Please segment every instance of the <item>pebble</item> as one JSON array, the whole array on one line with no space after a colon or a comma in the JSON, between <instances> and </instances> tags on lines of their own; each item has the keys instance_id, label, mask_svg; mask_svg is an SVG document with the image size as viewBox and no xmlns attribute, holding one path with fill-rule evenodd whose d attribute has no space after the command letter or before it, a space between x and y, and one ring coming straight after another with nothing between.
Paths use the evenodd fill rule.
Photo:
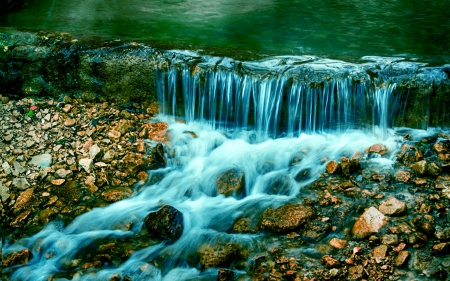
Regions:
<instances>
[{"instance_id":1,"label":"pebble","mask_svg":"<svg viewBox=\"0 0 450 281\"><path fill-rule=\"evenodd\" d=\"M93 160L89 158L83 158L85 159L80 159L79 162L80 167L88 173L92 171L93 167Z\"/></svg>"},{"instance_id":2,"label":"pebble","mask_svg":"<svg viewBox=\"0 0 450 281\"><path fill-rule=\"evenodd\" d=\"M76 124L76 120L71 118L67 118L64 123L65 126L68 127L72 127Z\"/></svg>"}]
</instances>

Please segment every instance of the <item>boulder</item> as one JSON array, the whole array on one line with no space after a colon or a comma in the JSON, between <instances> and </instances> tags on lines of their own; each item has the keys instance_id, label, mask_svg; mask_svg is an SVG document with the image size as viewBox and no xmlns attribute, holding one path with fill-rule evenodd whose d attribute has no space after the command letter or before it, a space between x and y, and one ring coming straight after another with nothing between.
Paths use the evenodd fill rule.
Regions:
<instances>
[{"instance_id":1,"label":"boulder","mask_svg":"<svg viewBox=\"0 0 450 281\"><path fill-rule=\"evenodd\" d=\"M307 221L315 216L315 209L310 206L305 206L298 204L288 204L280 207L276 209L270 208L266 210L263 214L263 218L261 223L261 227L266 230L271 232L278 233L286 233L294 231L298 229L306 223Z\"/></svg>"},{"instance_id":2,"label":"boulder","mask_svg":"<svg viewBox=\"0 0 450 281\"><path fill-rule=\"evenodd\" d=\"M223 194L226 196L237 196L241 195L245 188L245 176L244 172L238 169L233 168L220 174L216 181L216 189L219 194Z\"/></svg>"},{"instance_id":3,"label":"boulder","mask_svg":"<svg viewBox=\"0 0 450 281\"><path fill-rule=\"evenodd\" d=\"M181 212L175 208L168 205L164 205L160 210L156 212L152 212L147 215L145 219L144 224L150 234L154 235L173 241L177 240L182 234L184 226L183 223L183 216Z\"/></svg>"},{"instance_id":4,"label":"boulder","mask_svg":"<svg viewBox=\"0 0 450 281\"><path fill-rule=\"evenodd\" d=\"M390 197L379 205L378 210L385 215L394 216L403 214L406 210L406 203L403 202L393 197Z\"/></svg>"},{"instance_id":5,"label":"boulder","mask_svg":"<svg viewBox=\"0 0 450 281\"><path fill-rule=\"evenodd\" d=\"M374 207L370 207L360 216L354 225L352 229L352 234L357 238L364 238L370 236L370 235L378 232L387 222L387 218L379 211Z\"/></svg>"}]
</instances>

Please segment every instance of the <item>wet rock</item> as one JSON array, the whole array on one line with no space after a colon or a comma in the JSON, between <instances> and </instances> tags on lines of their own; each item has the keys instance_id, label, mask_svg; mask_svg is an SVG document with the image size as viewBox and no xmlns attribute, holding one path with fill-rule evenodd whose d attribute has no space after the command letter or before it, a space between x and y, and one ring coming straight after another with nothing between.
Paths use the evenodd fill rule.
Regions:
<instances>
[{"instance_id":1,"label":"wet rock","mask_svg":"<svg viewBox=\"0 0 450 281\"><path fill-rule=\"evenodd\" d=\"M73 172L71 170L67 170L62 168L63 169L57 169L59 170L55 171L54 175L56 179L67 179L73 176Z\"/></svg>"},{"instance_id":2,"label":"wet rock","mask_svg":"<svg viewBox=\"0 0 450 281\"><path fill-rule=\"evenodd\" d=\"M327 268L334 268L341 267L342 265L342 263L337 260L331 255L324 255L321 259L321 263Z\"/></svg>"},{"instance_id":3,"label":"wet rock","mask_svg":"<svg viewBox=\"0 0 450 281\"><path fill-rule=\"evenodd\" d=\"M379 205L378 210L385 215L394 216L403 214L406 210L406 203L403 202L393 197L390 197Z\"/></svg>"},{"instance_id":4,"label":"wet rock","mask_svg":"<svg viewBox=\"0 0 450 281\"><path fill-rule=\"evenodd\" d=\"M358 280L362 278L363 276L364 271L364 267L361 265L358 265L354 266L350 266L348 270L348 277L347 275L348 280Z\"/></svg>"},{"instance_id":5,"label":"wet rock","mask_svg":"<svg viewBox=\"0 0 450 281\"><path fill-rule=\"evenodd\" d=\"M332 238L329 243L332 247L339 249L343 249L347 245L347 241L342 239L336 238Z\"/></svg>"},{"instance_id":6,"label":"wet rock","mask_svg":"<svg viewBox=\"0 0 450 281\"><path fill-rule=\"evenodd\" d=\"M17 211L24 209L30 206L35 198L34 193L34 189L32 188L30 188L20 193L19 197L18 197L14 206L14 209Z\"/></svg>"},{"instance_id":7,"label":"wet rock","mask_svg":"<svg viewBox=\"0 0 450 281\"><path fill-rule=\"evenodd\" d=\"M307 169L303 169L298 172L294 178L297 182L301 182L309 180L311 176L310 174L310 170L308 167Z\"/></svg>"},{"instance_id":8,"label":"wet rock","mask_svg":"<svg viewBox=\"0 0 450 281\"><path fill-rule=\"evenodd\" d=\"M270 208L266 210L263 214L263 218L261 223L261 227L266 230L271 232L278 233L287 233L296 230L307 222L307 221L315 216L315 209L310 206L305 206L298 204L288 204L280 207L276 209Z\"/></svg>"},{"instance_id":9,"label":"wet rock","mask_svg":"<svg viewBox=\"0 0 450 281\"><path fill-rule=\"evenodd\" d=\"M89 158L84 158L79 160L79 164L80 168L84 170L89 173L93 170L93 160Z\"/></svg>"},{"instance_id":10,"label":"wet rock","mask_svg":"<svg viewBox=\"0 0 450 281\"><path fill-rule=\"evenodd\" d=\"M326 165L326 170L329 174L333 174L337 172L339 167L339 163L333 160L329 161Z\"/></svg>"},{"instance_id":11,"label":"wet rock","mask_svg":"<svg viewBox=\"0 0 450 281\"><path fill-rule=\"evenodd\" d=\"M382 144L380 143L370 146L367 150L366 148L366 153L376 153L383 156L384 155L388 153L389 149Z\"/></svg>"},{"instance_id":12,"label":"wet rock","mask_svg":"<svg viewBox=\"0 0 450 281\"><path fill-rule=\"evenodd\" d=\"M450 238L450 227L444 227L446 228L439 226L441 225L437 225L435 228L435 232L434 235L437 239L442 240L449 240Z\"/></svg>"},{"instance_id":13,"label":"wet rock","mask_svg":"<svg viewBox=\"0 0 450 281\"><path fill-rule=\"evenodd\" d=\"M383 245L397 245L399 243L399 239L397 234L384 234L386 235L382 235L380 240Z\"/></svg>"},{"instance_id":14,"label":"wet rock","mask_svg":"<svg viewBox=\"0 0 450 281\"><path fill-rule=\"evenodd\" d=\"M404 266L409 258L410 256L410 252L408 251L400 251L396 257L395 256L394 262L395 266L400 267Z\"/></svg>"},{"instance_id":15,"label":"wet rock","mask_svg":"<svg viewBox=\"0 0 450 281\"><path fill-rule=\"evenodd\" d=\"M426 172L426 168L427 164L426 160L422 160L422 161L417 162L412 165L412 169L419 175L424 175Z\"/></svg>"},{"instance_id":16,"label":"wet rock","mask_svg":"<svg viewBox=\"0 0 450 281\"><path fill-rule=\"evenodd\" d=\"M395 174L395 178L397 181L398 182L408 183L410 180L412 176L410 172L408 171L399 171Z\"/></svg>"},{"instance_id":17,"label":"wet rock","mask_svg":"<svg viewBox=\"0 0 450 281\"><path fill-rule=\"evenodd\" d=\"M440 255L446 255L450 253L450 244L445 242L441 243L440 243L433 245L432 250L433 253Z\"/></svg>"},{"instance_id":18,"label":"wet rock","mask_svg":"<svg viewBox=\"0 0 450 281\"><path fill-rule=\"evenodd\" d=\"M238 251L236 244L230 243L221 243L213 244L207 243L209 244L204 244L199 247L198 252L200 260L200 263L204 269L223 266L228 266L233 260L236 256Z\"/></svg>"},{"instance_id":19,"label":"wet rock","mask_svg":"<svg viewBox=\"0 0 450 281\"><path fill-rule=\"evenodd\" d=\"M119 187L117 188L112 188L107 190L101 193L102 199L108 202L115 202L128 198L132 195L133 191L129 188L125 187Z\"/></svg>"},{"instance_id":20,"label":"wet rock","mask_svg":"<svg viewBox=\"0 0 450 281\"><path fill-rule=\"evenodd\" d=\"M433 149L439 154L444 154L450 152L450 151L449 147L448 142L438 142L433 145Z\"/></svg>"},{"instance_id":21,"label":"wet rock","mask_svg":"<svg viewBox=\"0 0 450 281\"><path fill-rule=\"evenodd\" d=\"M32 157L32 158L29 163L30 165L34 165L39 167L42 169L48 167L50 167L52 163L52 158L51 154L42 154Z\"/></svg>"},{"instance_id":22,"label":"wet rock","mask_svg":"<svg viewBox=\"0 0 450 281\"><path fill-rule=\"evenodd\" d=\"M32 252L28 249L24 249L20 251L17 251L7 254L4 255L2 259L2 265L4 268L9 267L16 265L23 265L27 264L32 257Z\"/></svg>"},{"instance_id":23,"label":"wet rock","mask_svg":"<svg viewBox=\"0 0 450 281\"><path fill-rule=\"evenodd\" d=\"M432 162L426 165L426 170L427 174L435 176L439 176L441 174L442 170L440 166L436 163L434 162Z\"/></svg>"},{"instance_id":24,"label":"wet rock","mask_svg":"<svg viewBox=\"0 0 450 281\"><path fill-rule=\"evenodd\" d=\"M382 245L375 247L373 251L373 259L374 257L376 261L379 262L385 258L386 258L388 250L388 246L386 245Z\"/></svg>"},{"instance_id":25,"label":"wet rock","mask_svg":"<svg viewBox=\"0 0 450 281\"><path fill-rule=\"evenodd\" d=\"M268 185L266 190L267 194L289 195L291 188L291 180L289 176L287 175L281 174L283 175L278 175L268 182Z\"/></svg>"},{"instance_id":26,"label":"wet rock","mask_svg":"<svg viewBox=\"0 0 450 281\"><path fill-rule=\"evenodd\" d=\"M340 165L341 169L341 172L343 176L349 176L351 172L351 164L349 159L345 157L343 157L342 156Z\"/></svg>"},{"instance_id":27,"label":"wet rock","mask_svg":"<svg viewBox=\"0 0 450 281\"><path fill-rule=\"evenodd\" d=\"M154 123L148 123L144 125L148 130L148 138L155 141L160 142L166 142L168 141L168 137L167 132L168 124L161 122L156 122Z\"/></svg>"},{"instance_id":28,"label":"wet rock","mask_svg":"<svg viewBox=\"0 0 450 281\"><path fill-rule=\"evenodd\" d=\"M11 184L20 190L24 190L31 186L25 178L15 178Z\"/></svg>"},{"instance_id":29,"label":"wet rock","mask_svg":"<svg viewBox=\"0 0 450 281\"><path fill-rule=\"evenodd\" d=\"M216 181L216 189L219 194L223 194L226 196L240 196L245 188L245 176L244 172L238 169L231 169L227 171L222 173L218 177Z\"/></svg>"},{"instance_id":30,"label":"wet rock","mask_svg":"<svg viewBox=\"0 0 450 281\"><path fill-rule=\"evenodd\" d=\"M233 231L234 231L238 233L256 233L259 229L260 220L257 219L257 218L243 217L242 218L238 218L235 222L232 227Z\"/></svg>"},{"instance_id":31,"label":"wet rock","mask_svg":"<svg viewBox=\"0 0 450 281\"><path fill-rule=\"evenodd\" d=\"M304 225L303 230L300 234L301 234L302 238L308 241L312 241L310 240L316 241L320 240L323 237L331 230L331 225L330 223L316 220L313 220L308 222Z\"/></svg>"},{"instance_id":32,"label":"wet rock","mask_svg":"<svg viewBox=\"0 0 450 281\"><path fill-rule=\"evenodd\" d=\"M379 211L375 207L370 207L360 216L354 225L352 229L352 234L357 238L363 238L367 237L372 234L376 233L387 223L387 218Z\"/></svg>"},{"instance_id":33,"label":"wet rock","mask_svg":"<svg viewBox=\"0 0 450 281\"><path fill-rule=\"evenodd\" d=\"M231 270L223 269L219 269L218 274L218 281L229 281L234 280L234 272Z\"/></svg>"},{"instance_id":34,"label":"wet rock","mask_svg":"<svg viewBox=\"0 0 450 281\"><path fill-rule=\"evenodd\" d=\"M123 169L127 174L131 175L135 175L139 172L145 168L145 162L143 154L130 152L122 159L123 161Z\"/></svg>"},{"instance_id":35,"label":"wet rock","mask_svg":"<svg viewBox=\"0 0 450 281\"><path fill-rule=\"evenodd\" d=\"M184 225L183 224L183 216L181 212L175 208L169 205L165 205L158 211L149 213L146 217L144 223L149 233L167 239L174 241L178 239L182 234Z\"/></svg>"}]
</instances>

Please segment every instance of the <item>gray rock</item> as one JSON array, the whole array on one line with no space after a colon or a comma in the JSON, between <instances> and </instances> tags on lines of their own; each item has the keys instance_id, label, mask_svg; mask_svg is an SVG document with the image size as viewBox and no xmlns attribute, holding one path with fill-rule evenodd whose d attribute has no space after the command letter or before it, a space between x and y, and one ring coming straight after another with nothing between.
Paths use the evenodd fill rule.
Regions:
<instances>
[{"instance_id":1,"label":"gray rock","mask_svg":"<svg viewBox=\"0 0 450 281\"><path fill-rule=\"evenodd\" d=\"M54 175L56 179L66 179L72 177L73 173L71 170L66 170L62 168L63 169L57 169L59 170L55 171Z\"/></svg>"},{"instance_id":2,"label":"gray rock","mask_svg":"<svg viewBox=\"0 0 450 281\"><path fill-rule=\"evenodd\" d=\"M90 159L94 159L98 156L101 151L100 147L96 144L92 145L89 149L89 157Z\"/></svg>"},{"instance_id":3,"label":"gray rock","mask_svg":"<svg viewBox=\"0 0 450 281\"><path fill-rule=\"evenodd\" d=\"M31 186L25 178L15 178L12 183L13 185L14 186L18 188L20 190L24 190Z\"/></svg>"},{"instance_id":4,"label":"gray rock","mask_svg":"<svg viewBox=\"0 0 450 281\"><path fill-rule=\"evenodd\" d=\"M28 148L32 147L35 143L35 141L31 140L27 140L26 143L27 148Z\"/></svg>"},{"instance_id":5,"label":"gray rock","mask_svg":"<svg viewBox=\"0 0 450 281\"><path fill-rule=\"evenodd\" d=\"M0 182L0 192L1 198L3 203L7 201L10 196L9 188L5 186Z\"/></svg>"},{"instance_id":6,"label":"gray rock","mask_svg":"<svg viewBox=\"0 0 450 281\"><path fill-rule=\"evenodd\" d=\"M19 176L20 174L25 172L25 170L16 160L13 164L14 168L14 172L12 173L16 176Z\"/></svg>"},{"instance_id":7,"label":"gray rock","mask_svg":"<svg viewBox=\"0 0 450 281\"><path fill-rule=\"evenodd\" d=\"M30 160L29 164L32 165L39 166L37 167L43 168L51 166L52 162L52 156L49 154L41 154L35 156Z\"/></svg>"},{"instance_id":8,"label":"gray rock","mask_svg":"<svg viewBox=\"0 0 450 281\"><path fill-rule=\"evenodd\" d=\"M3 168L4 173L9 174L13 173L12 172L11 166L10 166L8 162L5 161L2 165L2 170Z\"/></svg>"}]
</instances>

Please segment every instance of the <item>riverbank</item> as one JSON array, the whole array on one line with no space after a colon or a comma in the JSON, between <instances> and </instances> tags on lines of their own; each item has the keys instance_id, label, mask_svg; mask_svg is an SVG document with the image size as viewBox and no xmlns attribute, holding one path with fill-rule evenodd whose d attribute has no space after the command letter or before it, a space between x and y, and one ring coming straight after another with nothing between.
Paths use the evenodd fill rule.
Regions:
<instances>
[{"instance_id":1,"label":"riverbank","mask_svg":"<svg viewBox=\"0 0 450 281\"><path fill-rule=\"evenodd\" d=\"M288 202L278 206L265 205L236 217L218 240L190 241L199 248L181 259L188 265L199 270L198 278L226 280L419 280L425 278L449 281L450 227L449 207L450 203L450 138L448 132L437 132L423 137L406 134L400 139L401 149L393 151L381 144L374 143L364 151L332 160L326 157L319 160L327 166L315 180L311 170L302 169L295 176L295 182L311 182ZM164 173L154 174L149 172L166 166L181 151L172 149L178 141L188 142L198 138L196 131L184 131L173 140L166 123L151 121L158 111L157 104L123 104L88 102L72 98L9 100L3 97L0 109L1 143L1 192L3 249L2 262L2 280L22 280L13 273L37 262L33 252L49 260L57 253L21 246L24 239L37 233L51 222L61 228L73 223L74 219L95 209L136 196L148 187L164 178ZM106 237L78 249L76 254L59 262L60 270L50 276L50 280L84 278L87 274L99 279L102 270L111 269L108 280L143 280L118 270L136 252L167 240L167 234L151 234L149 227L133 231L135 225L143 225L134 218L128 218L112 228L134 235L120 238ZM233 171L218 177L216 185L224 187L226 196L243 196L241 174ZM140 275L150 278L149 268L166 268L170 254L166 252L154 257L144 259L147 265L140 267ZM288 194L289 178L281 177L274 180L269 194ZM254 243L230 242L225 237L243 234L253 235ZM293 169L307 157L308 150L300 150L290 162ZM373 164L372 159L386 159L396 159L392 167L385 169ZM267 161L262 170L270 171L273 164ZM167 227L167 222L162 220L156 223L162 228ZM177 240L180 236L169 236L171 240ZM19 241L17 247L10 246Z\"/></svg>"}]
</instances>

